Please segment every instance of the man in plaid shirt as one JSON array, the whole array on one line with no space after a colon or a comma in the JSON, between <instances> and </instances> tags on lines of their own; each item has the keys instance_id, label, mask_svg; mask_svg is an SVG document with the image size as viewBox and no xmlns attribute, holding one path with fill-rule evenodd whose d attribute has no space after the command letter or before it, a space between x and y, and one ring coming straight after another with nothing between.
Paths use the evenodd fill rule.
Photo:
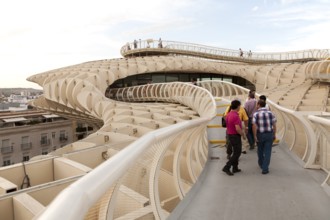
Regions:
<instances>
[{"instance_id":1,"label":"man in plaid shirt","mask_svg":"<svg viewBox=\"0 0 330 220\"><path fill-rule=\"evenodd\" d=\"M269 166L271 157L272 147L273 142L276 137L276 118L274 114L266 108L266 102L263 100L259 100L257 104L257 111L253 115L252 123L253 125L253 135L258 147L258 162L259 166L262 170L262 174L266 174L269 173Z\"/></svg>"}]
</instances>

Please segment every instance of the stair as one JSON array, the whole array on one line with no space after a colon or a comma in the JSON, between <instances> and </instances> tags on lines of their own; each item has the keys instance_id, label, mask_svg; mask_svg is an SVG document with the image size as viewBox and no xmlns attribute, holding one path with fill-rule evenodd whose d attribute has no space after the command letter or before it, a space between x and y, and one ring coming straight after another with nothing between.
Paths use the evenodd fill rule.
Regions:
<instances>
[{"instance_id":1,"label":"stair","mask_svg":"<svg viewBox=\"0 0 330 220\"><path fill-rule=\"evenodd\" d=\"M221 121L225 111L229 105L231 101L222 98L216 97L215 96L215 100L217 105L217 114L215 118L207 125L208 131L208 140L211 147L221 147L225 146L226 140L226 128L222 128Z\"/></svg>"}]
</instances>

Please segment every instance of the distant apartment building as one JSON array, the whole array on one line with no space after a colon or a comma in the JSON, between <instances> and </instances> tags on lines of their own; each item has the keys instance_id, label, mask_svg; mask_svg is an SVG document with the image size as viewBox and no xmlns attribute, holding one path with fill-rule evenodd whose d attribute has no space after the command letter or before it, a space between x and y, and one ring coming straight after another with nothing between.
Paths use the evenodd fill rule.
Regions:
<instances>
[{"instance_id":1,"label":"distant apartment building","mask_svg":"<svg viewBox=\"0 0 330 220\"><path fill-rule=\"evenodd\" d=\"M24 109L20 107L22 106L21 105L20 103L16 103L2 102L4 103L0 103L0 112L4 112L11 111L14 109L14 110L19 109ZM24 108L25 111L28 108Z\"/></svg>"},{"instance_id":2,"label":"distant apartment building","mask_svg":"<svg viewBox=\"0 0 330 220\"><path fill-rule=\"evenodd\" d=\"M33 157L39 155L45 155L52 151L71 143L76 139L75 135L76 123L60 116L40 111L32 110L32 111L0 113L0 145L1 149L0 154L0 166L5 166L25 161L27 161Z\"/></svg>"}]
</instances>

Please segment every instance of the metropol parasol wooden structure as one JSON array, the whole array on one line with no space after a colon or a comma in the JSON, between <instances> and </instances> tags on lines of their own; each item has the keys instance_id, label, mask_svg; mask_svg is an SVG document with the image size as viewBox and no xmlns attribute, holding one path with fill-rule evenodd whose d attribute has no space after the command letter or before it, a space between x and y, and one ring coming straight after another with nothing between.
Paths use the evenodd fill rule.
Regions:
<instances>
[{"instance_id":1,"label":"metropol parasol wooden structure","mask_svg":"<svg viewBox=\"0 0 330 220\"><path fill-rule=\"evenodd\" d=\"M53 70L31 76L27 79L43 87L44 95L31 103L35 107L91 124L99 130L83 139L63 147L45 156L37 156L25 164L31 180L31 187L3 195L0 199L0 213L8 219L27 219L31 218L48 219L165 219L186 195L197 180L208 160L208 148L210 144L223 142L225 129L218 126L220 137L214 141L207 138L207 131L211 120L218 122L232 97L239 97L243 101L247 97L248 89L232 83L217 80L199 81L197 86L185 82L159 83L109 90L109 86L117 80L129 76L148 73L181 72L210 73L241 77L254 84L257 94L267 95L268 102L278 119L278 139L288 147L303 163L305 168L321 169L328 174L322 185L330 195L330 69L329 50L309 50L278 53L254 53L250 55L239 56L239 51L173 41L160 41L147 40L125 45L120 51L124 58L92 61ZM4 186L19 185L24 175L21 164L0 168L0 176Z\"/></svg>"}]
</instances>

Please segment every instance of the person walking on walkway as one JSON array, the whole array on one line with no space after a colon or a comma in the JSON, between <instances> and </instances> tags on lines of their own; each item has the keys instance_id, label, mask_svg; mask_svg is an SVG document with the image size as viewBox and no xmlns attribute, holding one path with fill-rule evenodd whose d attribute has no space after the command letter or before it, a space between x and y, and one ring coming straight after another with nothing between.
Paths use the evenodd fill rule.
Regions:
<instances>
[{"instance_id":1,"label":"person walking on walkway","mask_svg":"<svg viewBox=\"0 0 330 220\"><path fill-rule=\"evenodd\" d=\"M269 106L266 101L267 99L265 95L261 95L260 94L259 99L264 101L266 104L266 106L265 106L267 110L268 110L272 111L271 110Z\"/></svg>"},{"instance_id":2,"label":"person walking on walkway","mask_svg":"<svg viewBox=\"0 0 330 220\"><path fill-rule=\"evenodd\" d=\"M238 112L240 108L241 104L239 100L233 100L231 103L231 110L227 115L226 119L227 131L228 138L232 147L233 151L233 154L225 165L222 170L228 175L233 175L233 173L236 173L241 171L238 167L239 162L239 158L241 154L242 148L242 144L241 137L242 135L244 140L246 138L245 134L242 130L242 123L239 117ZM233 168L231 172L231 167Z\"/></svg>"},{"instance_id":3,"label":"person walking on walkway","mask_svg":"<svg viewBox=\"0 0 330 220\"><path fill-rule=\"evenodd\" d=\"M247 137L250 147L250 148L248 149L253 150L255 146L255 142L252 129L252 118L254 113L255 113L257 105L257 101L255 98L255 94L254 90L249 91L248 100L245 102L244 107L246 111L249 118L248 123L248 128Z\"/></svg>"},{"instance_id":4,"label":"person walking on walkway","mask_svg":"<svg viewBox=\"0 0 330 220\"><path fill-rule=\"evenodd\" d=\"M253 130L254 138L257 144L258 148L258 165L262 170L262 174L266 174L269 173L269 166L271 157L272 147L273 142L276 137L276 120L277 122L275 115L271 111L267 110L265 101L260 99L257 104L257 111L253 115Z\"/></svg>"},{"instance_id":5,"label":"person walking on walkway","mask_svg":"<svg viewBox=\"0 0 330 220\"><path fill-rule=\"evenodd\" d=\"M241 121L242 121L244 125L244 129L243 129L246 135L247 135L248 129L248 122L249 118L243 106L241 105L238 112L239 117ZM228 136L226 133L226 147L227 159L231 159L230 158L233 152L232 147L228 138ZM228 106L227 109L226 109L223 117L226 118L227 114L231 111L230 106ZM243 145L242 146L242 153L245 154L246 154L247 147ZM236 100L241 101L237 98L233 99ZM244 142L246 142L245 140Z\"/></svg>"}]
</instances>

